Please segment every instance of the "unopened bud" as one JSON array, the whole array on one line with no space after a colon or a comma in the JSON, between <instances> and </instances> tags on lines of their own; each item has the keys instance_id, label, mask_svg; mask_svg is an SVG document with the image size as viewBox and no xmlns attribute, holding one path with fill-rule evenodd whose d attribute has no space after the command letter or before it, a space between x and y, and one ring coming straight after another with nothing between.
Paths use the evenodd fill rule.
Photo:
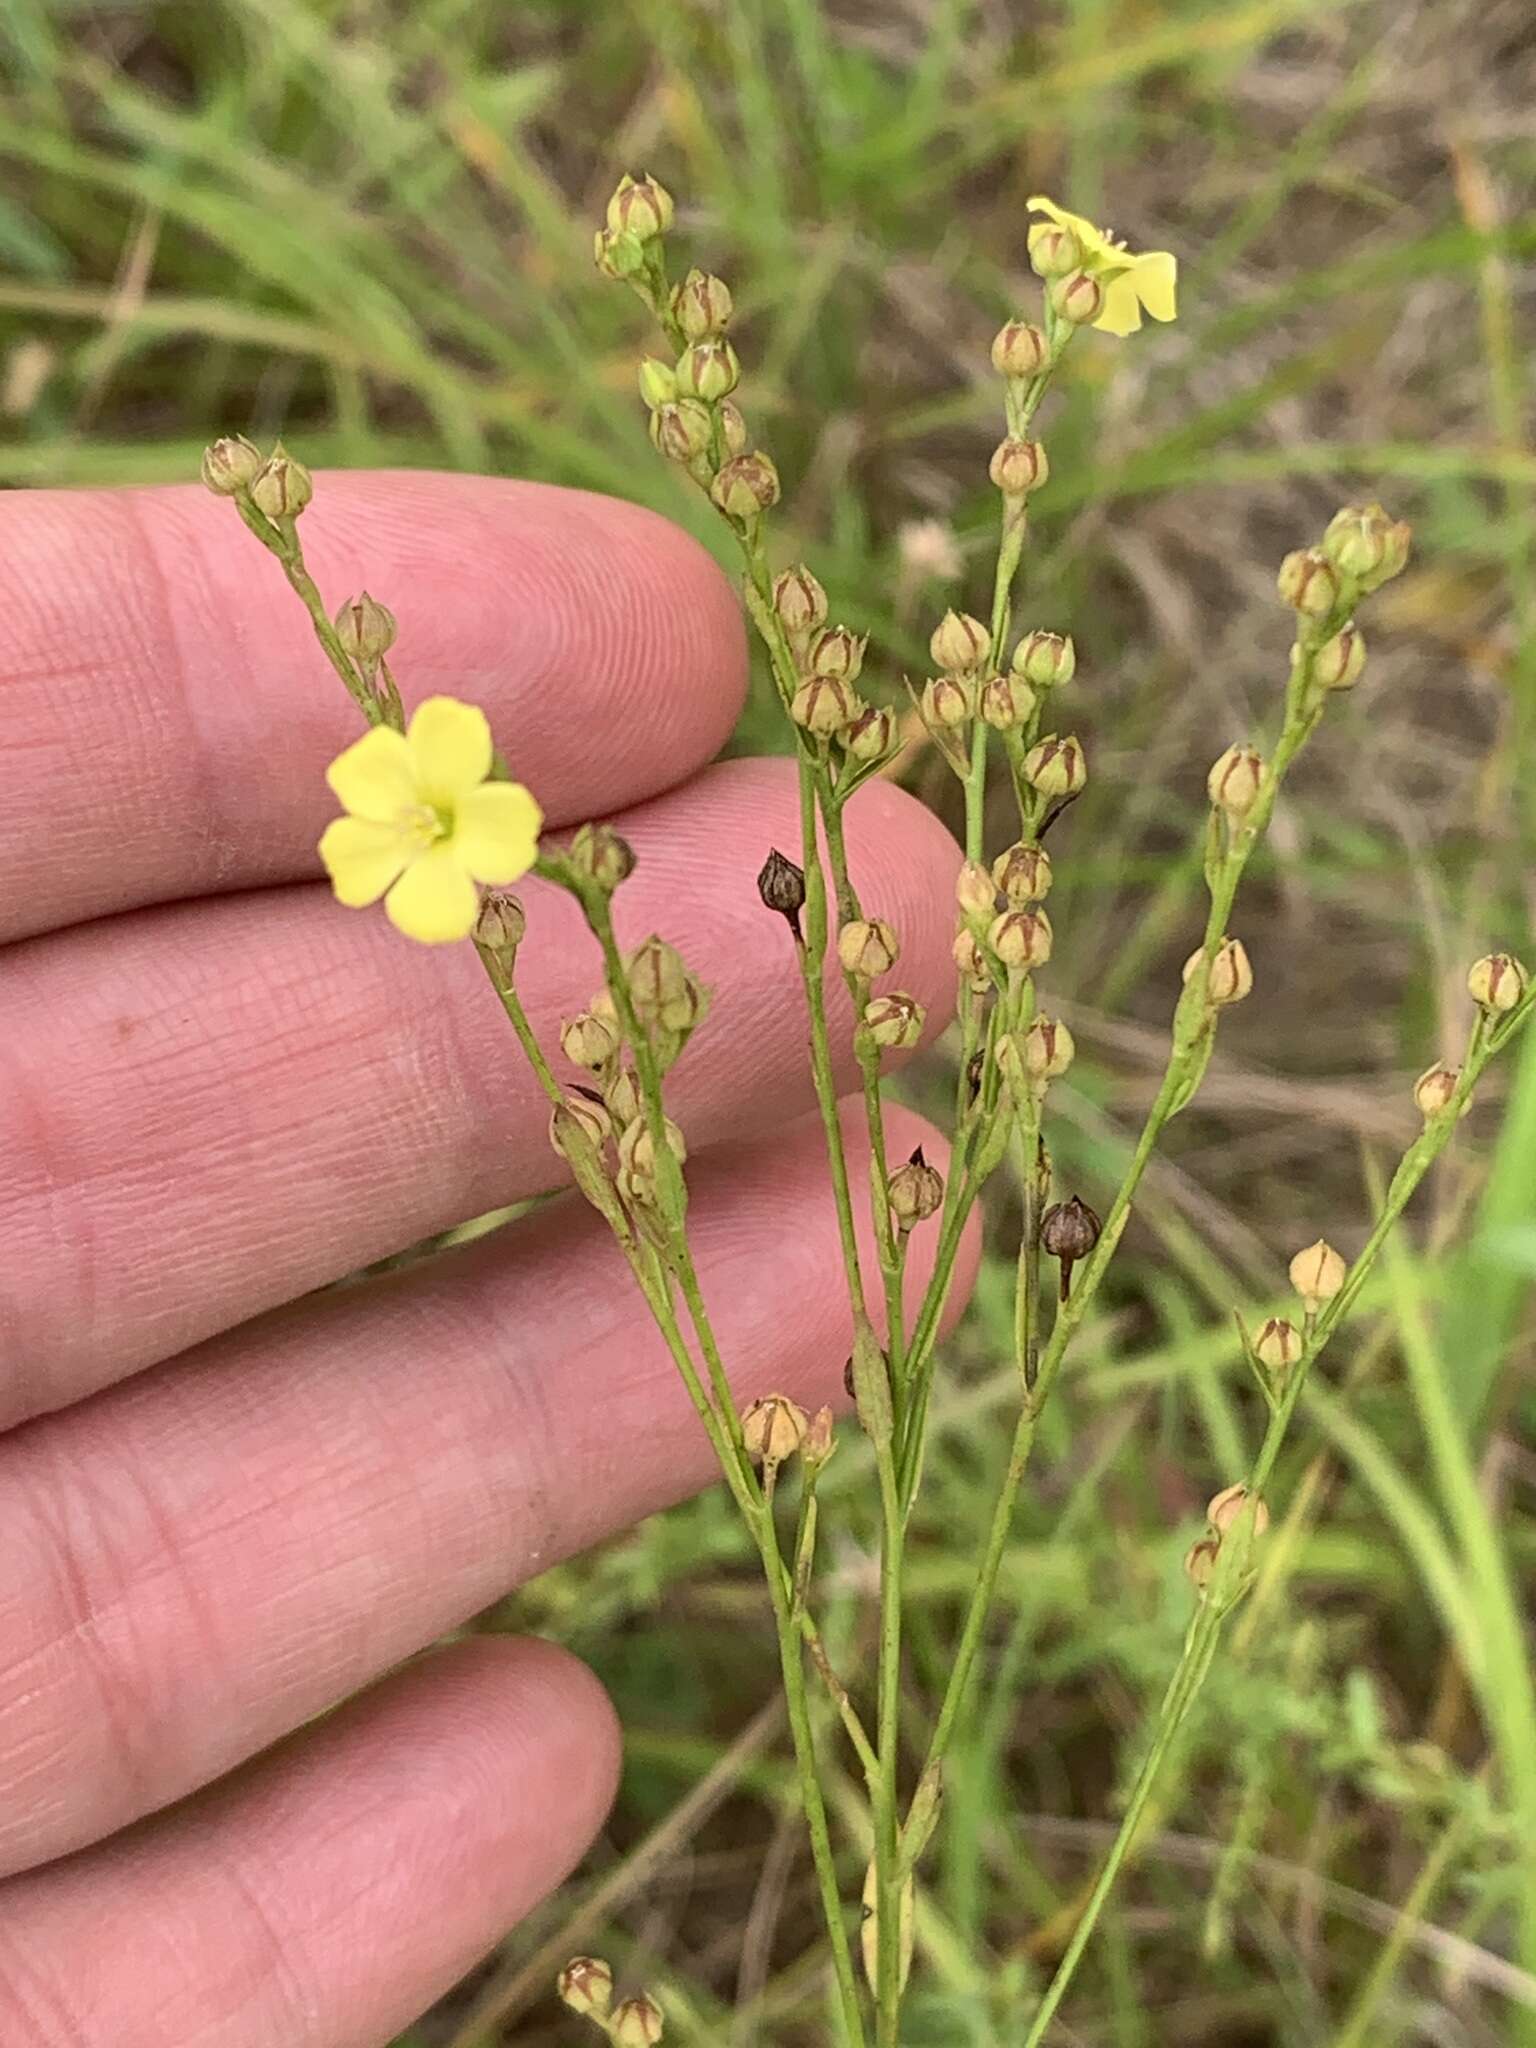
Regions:
<instances>
[{"instance_id":1,"label":"unopened bud","mask_svg":"<svg viewBox=\"0 0 1536 2048\"><path fill-rule=\"evenodd\" d=\"M1072 229L1047 221L1039 221L1030 226L1027 241L1029 260L1037 275L1047 279L1058 279L1078 270L1083 261L1084 253L1081 241Z\"/></svg>"},{"instance_id":2,"label":"unopened bud","mask_svg":"<svg viewBox=\"0 0 1536 2048\"><path fill-rule=\"evenodd\" d=\"M249 490L264 466L265 459L256 445L242 435L219 437L204 450L201 466L202 480L208 489L219 495L232 496Z\"/></svg>"},{"instance_id":3,"label":"unopened bud","mask_svg":"<svg viewBox=\"0 0 1536 2048\"><path fill-rule=\"evenodd\" d=\"M612 1136L613 1128L609 1112L600 1101L590 1099L584 1094L570 1093L552 1112L549 1128L550 1142L557 1155L573 1161L587 1145L600 1150Z\"/></svg>"},{"instance_id":4,"label":"unopened bud","mask_svg":"<svg viewBox=\"0 0 1536 2048\"><path fill-rule=\"evenodd\" d=\"M665 457L686 466L708 453L711 439L711 422L708 408L696 399L679 398L674 402L664 403L651 413L650 433L653 444Z\"/></svg>"},{"instance_id":5,"label":"unopened bud","mask_svg":"<svg viewBox=\"0 0 1536 2048\"><path fill-rule=\"evenodd\" d=\"M1501 952L1485 956L1474 963L1468 974L1468 989L1474 1001L1486 1011L1505 1015L1518 1005L1526 993L1528 982L1526 970L1514 956Z\"/></svg>"},{"instance_id":6,"label":"unopened bud","mask_svg":"<svg viewBox=\"0 0 1536 2048\"><path fill-rule=\"evenodd\" d=\"M944 675L925 683L921 698L921 712L925 722L931 728L942 731L956 731L968 724L973 714L972 692L964 680L956 676Z\"/></svg>"},{"instance_id":7,"label":"unopened bud","mask_svg":"<svg viewBox=\"0 0 1536 2048\"><path fill-rule=\"evenodd\" d=\"M560 1972L557 1987L560 1998L571 2009L584 2016L601 2019L610 2011L614 1982L612 1970L606 1962L597 1958L581 1956L571 1959Z\"/></svg>"},{"instance_id":8,"label":"unopened bud","mask_svg":"<svg viewBox=\"0 0 1536 2048\"><path fill-rule=\"evenodd\" d=\"M997 910L997 887L989 870L982 862L966 861L959 870L956 883L956 902L962 917L974 929L985 931L995 917Z\"/></svg>"},{"instance_id":9,"label":"unopened bud","mask_svg":"<svg viewBox=\"0 0 1536 2048\"><path fill-rule=\"evenodd\" d=\"M909 1050L917 1045L921 1037L925 1019L925 1011L922 1005L909 995L898 992L874 997L863 1009L862 1023L874 1045L887 1050Z\"/></svg>"},{"instance_id":10,"label":"unopened bud","mask_svg":"<svg viewBox=\"0 0 1536 2048\"><path fill-rule=\"evenodd\" d=\"M1004 732L1014 730L1025 724L1034 712L1036 702L1035 693L1021 675L1011 672L990 676L982 687L979 706L982 719L993 729Z\"/></svg>"},{"instance_id":11,"label":"unopened bud","mask_svg":"<svg viewBox=\"0 0 1536 2048\"><path fill-rule=\"evenodd\" d=\"M1363 635L1351 622L1316 650L1313 660L1313 676L1323 688L1336 691L1347 690L1357 682L1365 666L1366 648Z\"/></svg>"},{"instance_id":12,"label":"unopened bud","mask_svg":"<svg viewBox=\"0 0 1536 2048\"><path fill-rule=\"evenodd\" d=\"M496 956L498 963L509 973L517 950L525 934L526 918L519 899L503 888L489 888L484 892L473 930L474 943Z\"/></svg>"},{"instance_id":13,"label":"unopened bud","mask_svg":"<svg viewBox=\"0 0 1536 2048\"><path fill-rule=\"evenodd\" d=\"M1459 1069L1437 1062L1422 1073L1414 1084L1413 1101L1427 1123L1450 1105L1460 1084L1461 1074Z\"/></svg>"},{"instance_id":14,"label":"unopened bud","mask_svg":"<svg viewBox=\"0 0 1536 2048\"><path fill-rule=\"evenodd\" d=\"M1042 1014L1035 1017L1022 1037L1022 1054L1025 1072L1037 1085L1059 1077L1069 1070L1075 1055L1075 1046L1071 1033L1063 1021Z\"/></svg>"},{"instance_id":15,"label":"unopened bud","mask_svg":"<svg viewBox=\"0 0 1536 2048\"><path fill-rule=\"evenodd\" d=\"M671 195L654 179L645 174L638 180L627 174L622 177L608 204L606 216L609 229L616 234L629 234L642 244L667 232L675 216Z\"/></svg>"},{"instance_id":16,"label":"unopened bud","mask_svg":"<svg viewBox=\"0 0 1536 2048\"><path fill-rule=\"evenodd\" d=\"M1253 1501L1253 1532L1256 1537L1267 1530L1270 1520L1269 1510L1261 1498L1255 1498L1246 1485L1238 1483L1225 1488L1212 1498L1207 1507L1207 1520L1218 1539L1226 1535Z\"/></svg>"},{"instance_id":17,"label":"unopened bud","mask_svg":"<svg viewBox=\"0 0 1536 2048\"><path fill-rule=\"evenodd\" d=\"M288 455L280 443L251 484L250 495L257 508L272 521L281 522L297 518L311 501L313 494L313 478L305 465Z\"/></svg>"},{"instance_id":18,"label":"unopened bud","mask_svg":"<svg viewBox=\"0 0 1536 2048\"><path fill-rule=\"evenodd\" d=\"M1038 327L1024 320L1014 320L1007 323L994 338L991 351L992 364L999 374L1016 379L1033 378L1048 362L1049 352L1045 337Z\"/></svg>"},{"instance_id":19,"label":"unopened bud","mask_svg":"<svg viewBox=\"0 0 1536 2048\"><path fill-rule=\"evenodd\" d=\"M952 946L952 956L958 971L967 977L974 988L984 990L991 986L991 971L978 939L968 926L961 924Z\"/></svg>"},{"instance_id":20,"label":"unopened bud","mask_svg":"<svg viewBox=\"0 0 1536 2048\"><path fill-rule=\"evenodd\" d=\"M596 231L594 238L594 260L601 274L616 280L633 277L643 269L645 264L645 249L638 237L629 232L618 232L606 227Z\"/></svg>"},{"instance_id":21,"label":"unopened bud","mask_svg":"<svg viewBox=\"0 0 1536 2048\"><path fill-rule=\"evenodd\" d=\"M988 945L1005 967L1015 970L1031 970L1047 963L1051 957L1053 933L1049 917L1043 909L1009 909L995 919L988 934Z\"/></svg>"},{"instance_id":22,"label":"unopened bud","mask_svg":"<svg viewBox=\"0 0 1536 2048\"><path fill-rule=\"evenodd\" d=\"M1075 646L1071 637L1042 630L1034 630L1020 640L1013 653L1011 667L1035 687L1047 689L1069 682L1075 673Z\"/></svg>"},{"instance_id":23,"label":"unopened bud","mask_svg":"<svg viewBox=\"0 0 1536 2048\"><path fill-rule=\"evenodd\" d=\"M732 293L722 278L693 268L675 289L672 300L673 315L686 338L692 343L721 333L729 325L733 310Z\"/></svg>"},{"instance_id":24,"label":"unopened bud","mask_svg":"<svg viewBox=\"0 0 1536 2048\"><path fill-rule=\"evenodd\" d=\"M1086 762L1082 746L1075 736L1062 738L1050 734L1025 755L1024 776L1038 792L1049 797L1076 795L1085 787L1087 778Z\"/></svg>"},{"instance_id":25,"label":"unopened bud","mask_svg":"<svg viewBox=\"0 0 1536 2048\"><path fill-rule=\"evenodd\" d=\"M805 565L798 564L782 572L773 584L773 603L778 617L793 640L802 641L826 621L828 606L825 589Z\"/></svg>"},{"instance_id":26,"label":"unopened bud","mask_svg":"<svg viewBox=\"0 0 1536 2048\"><path fill-rule=\"evenodd\" d=\"M850 724L857 712L858 700L847 683L836 677L814 675L796 691L791 703L790 715L793 722L804 730L822 739L833 737Z\"/></svg>"},{"instance_id":27,"label":"unopened bud","mask_svg":"<svg viewBox=\"0 0 1536 2048\"><path fill-rule=\"evenodd\" d=\"M743 1440L749 1456L758 1464L777 1467L800 1449L807 1434L808 1419L804 1410L786 1396L775 1394L753 1401L742 1414Z\"/></svg>"},{"instance_id":28,"label":"unopened bud","mask_svg":"<svg viewBox=\"0 0 1536 2048\"><path fill-rule=\"evenodd\" d=\"M606 1065L618 1053L620 1041L616 1027L606 1019L584 1011L564 1023L561 1030L561 1047L565 1057L575 1065L595 1071Z\"/></svg>"},{"instance_id":29,"label":"unopened bud","mask_svg":"<svg viewBox=\"0 0 1536 2048\"><path fill-rule=\"evenodd\" d=\"M683 353L675 367L678 394L710 403L723 399L735 389L740 377L740 364L732 344L722 336L696 342Z\"/></svg>"},{"instance_id":30,"label":"unopened bud","mask_svg":"<svg viewBox=\"0 0 1536 2048\"><path fill-rule=\"evenodd\" d=\"M676 372L672 365L658 358L646 357L641 360L638 371L638 386L643 401L652 412L678 399L679 393Z\"/></svg>"},{"instance_id":31,"label":"unopened bud","mask_svg":"<svg viewBox=\"0 0 1536 2048\"><path fill-rule=\"evenodd\" d=\"M984 623L975 617L949 610L931 636L930 649L934 663L941 670L961 675L973 675L985 667L990 657L990 633Z\"/></svg>"},{"instance_id":32,"label":"unopened bud","mask_svg":"<svg viewBox=\"0 0 1536 2048\"><path fill-rule=\"evenodd\" d=\"M1347 1269L1341 1255L1324 1240L1319 1239L1312 1245L1297 1253L1290 1262L1289 1275L1292 1284L1310 1313L1339 1294L1345 1284Z\"/></svg>"},{"instance_id":33,"label":"unopened bud","mask_svg":"<svg viewBox=\"0 0 1536 2048\"><path fill-rule=\"evenodd\" d=\"M838 932L837 947L839 960L845 972L851 976L871 980L889 971L899 955L897 935L888 923L879 919L861 919L844 924Z\"/></svg>"},{"instance_id":34,"label":"unopened bud","mask_svg":"<svg viewBox=\"0 0 1536 2048\"><path fill-rule=\"evenodd\" d=\"M1329 561L1317 550L1296 550L1286 556L1279 571L1277 586L1281 599L1303 616L1315 619L1326 618L1339 602L1339 580Z\"/></svg>"},{"instance_id":35,"label":"unopened bud","mask_svg":"<svg viewBox=\"0 0 1536 2048\"><path fill-rule=\"evenodd\" d=\"M391 611L364 591L359 597L344 603L336 615L334 623L341 645L350 658L369 669L375 666L394 643L397 631L396 621Z\"/></svg>"},{"instance_id":36,"label":"unopened bud","mask_svg":"<svg viewBox=\"0 0 1536 2048\"><path fill-rule=\"evenodd\" d=\"M1214 1574L1219 1554L1219 1544L1209 1539L1203 1539L1193 1544L1187 1553L1184 1562L1185 1573L1197 1593L1203 1594L1208 1587Z\"/></svg>"},{"instance_id":37,"label":"unopened bud","mask_svg":"<svg viewBox=\"0 0 1536 2048\"><path fill-rule=\"evenodd\" d=\"M1251 964L1241 940L1226 939L1211 960L1206 989L1206 1001L1214 1007L1221 1007L1241 1001L1252 991L1253 979ZM1193 980L1205 957L1203 949L1197 949L1185 962L1182 979L1186 985Z\"/></svg>"},{"instance_id":38,"label":"unopened bud","mask_svg":"<svg viewBox=\"0 0 1536 2048\"><path fill-rule=\"evenodd\" d=\"M1049 475L1049 464L1044 446L1040 442L1010 436L997 445L990 460L989 475L994 485L1008 497L1024 496L1044 485Z\"/></svg>"},{"instance_id":39,"label":"unopened bud","mask_svg":"<svg viewBox=\"0 0 1536 2048\"><path fill-rule=\"evenodd\" d=\"M1063 1303L1070 1298L1070 1276L1073 1265L1091 1254L1100 1239L1101 1224L1097 1214L1075 1194L1068 1201L1051 1205L1045 1212L1040 1225L1040 1243L1043 1250L1061 1263L1060 1296Z\"/></svg>"},{"instance_id":40,"label":"unopened bud","mask_svg":"<svg viewBox=\"0 0 1536 2048\"><path fill-rule=\"evenodd\" d=\"M860 675L867 641L841 625L820 631L812 642L809 651L809 667L814 676L834 679L852 683Z\"/></svg>"},{"instance_id":41,"label":"unopened bud","mask_svg":"<svg viewBox=\"0 0 1536 2048\"><path fill-rule=\"evenodd\" d=\"M624 2001L614 2010L608 2023L611 2048L654 2048L663 2038L663 2015L657 2003L647 1995L642 1994Z\"/></svg>"},{"instance_id":42,"label":"unopened bud","mask_svg":"<svg viewBox=\"0 0 1536 2048\"><path fill-rule=\"evenodd\" d=\"M1233 745L1220 756L1209 771L1207 786L1211 803L1235 821L1244 818L1256 802L1264 777L1264 765L1261 755L1252 747Z\"/></svg>"},{"instance_id":43,"label":"unopened bud","mask_svg":"<svg viewBox=\"0 0 1536 2048\"><path fill-rule=\"evenodd\" d=\"M1063 276L1055 277L1049 287L1050 302L1059 316L1073 325L1086 325L1098 318L1104 306L1104 289L1098 278L1086 271L1078 270Z\"/></svg>"},{"instance_id":44,"label":"unopened bud","mask_svg":"<svg viewBox=\"0 0 1536 2048\"><path fill-rule=\"evenodd\" d=\"M576 871L594 882L607 894L611 894L634 870L636 857L632 847L623 837L607 825L590 823L578 828L567 851L570 863Z\"/></svg>"},{"instance_id":45,"label":"unopened bud","mask_svg":"<svg viewBox=\"0 0 1536 2048\"><path fill-rule=\"evenodd\" d=\"M765 907L785 917L797 941L801 936L799 917L807 896L804 871L776 849L772 849L758 874L757 885L760 898Z\"/></svg>"},{"instance_id":46,"label":"unopened bud","mask_svg":"<svg viewBox=\"0 0 1536 2048\"><path fill-rule=\"evenodd\" d=\"M1395 547L1394 523L1379 504L1342 508L1330 521L1322 542L1322 552L1348 577L1370 587L1388 561Z\"/></svg>"},{"instance_id":47,"label":"unopened bud","mask_svg":"<svg viewBox=\"0 0 1536 2048\"><path fill-rule=\"evenodd\" d=\"M654 933L630 954L626 964L626 978L633 1007L642 1025L674 1032L688 1030L697 1021L698 991L677 949Z\"/></svg>"},{"instance_id":48,"label":"unopened bud","mask_svg":"<svg viewBox=\"0 0 1536 2048\"><path fill-rule=\"evenodd\" d=\"M772 459L760 450L732 457L721 467L710 487L712 501L729 516L743 522L752 522L778 502L780 495L779 477Z\"/></svg>"},{"instance_id":49,"label":"unopened bud","mask_svg":"<svg viewBox=\"0 0 1536 2048\"><path fill-rule=\"evenodd\" d=\"M727 398L720 401L716 408L716 416L725 453L732 457L743 454L750 449L752 438L744 415L734 400Z\"/></svg>"},{"instance_id":50,"label":"unopened bud","mask_svg":"<svg viewBox=\"0 0 1536 2048\"><path fill-rule=\"evenodd\" d=\"M926 1162L922 1149L918 1147L907 1163L891 1174L888 1184L889 1205L893 1217L900 1229L905 1232L935 1214L942 1204L944 1190L942 1176Z\"/></svg>"},{"instance_id":51,"label":"unopened bud","mask_svg":"<svg viewBox=\"0 0 1536 2048\"><path fill-rule=\"evenodd\" d=\"M897 738L896 721L891 709L884 707L867 707L849 726L844 736L844 744L849 755L860 763L869 764L883 761L893 753Z\"/></svg>"},{"instance_id":52,"label":"unopened bud","mask_svg":"<svg viewBox=\"0 0 1536 2048\"><path fill-rule=\"evenodd\" d=\"M837 1448L832 1408L824 1405L810 1417L801 1446L801 1455L807 1470L817 1472L825 1466Z\"/></svg>"},{"instance_id":53,"label":"unopened bud","mask_svg":"<svg viewBox=\"0 0 1536 2048\"><path fill-rule=\"evenodd\" d=\"M1287 1319L1272 1317L1264 1322L1253 1342L1254 1355L1262 1366L1273 1375L1282 1376L1299 1361L1302 1350L1302 1339L1294 1324Z\"/></svg>"}]
</instances>

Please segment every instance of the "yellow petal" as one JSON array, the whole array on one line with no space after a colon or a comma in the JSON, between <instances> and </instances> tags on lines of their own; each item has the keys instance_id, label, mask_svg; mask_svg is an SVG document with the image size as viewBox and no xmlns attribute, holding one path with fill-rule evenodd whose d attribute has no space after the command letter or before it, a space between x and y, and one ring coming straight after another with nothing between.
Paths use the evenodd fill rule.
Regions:
<instances>
[{"instance_id":1,"label":"yellow petal","mask_svg":"<svg viewBox=\"0 0 1536 2048\"><path fill-rule=\"evenodd\" d=\"M1086 255L1103 254L1108 246L1102 233L1092 222L1061 207L1054 201L1042 195L1035 195L1027 201L1028 209L1045 213L1053 222L1076 233L1083 246Z\"/></svg>"},{"instance_id":2,"label":"yellow petal","mask_svg":"<svg viewBox=\"0 0 1536 2048\"><path fill-rule=\"evenodd\" d=\"M508 884L527 872L536 857L539 832L543 821L541 809L529 791L519 784L485 783L456 800L452 844L454 855L477 881L492 884Z\"/></svg>"},{"instance_id":3,"label":"yellow petal","mask_svg":"<svg viewBox=\"0 0 1536 2048\"><path fill-rule=\"evenodd\" d=\"M1172 254L1165 252L1149 252L1138 257L1134 266L1133 280L1137 294L1146 310L1157 320L1166 322L1176 319L1176 295L1177 261Z\"/></svg>"},{"instance_id":4,"label":"yellow petal","mask_svg":"<svg viewBox=\"0 0 1536 2048\"><path fill-rule=\"evenodd\" d=\"M390 890L385 901L386 914L402 933L424 943L445 943L467 937L478 915L479 899L472 880L447 843L438 844L417 858Z\"/></svg>"},{"instance_id":5,"label":"yellow petal","mask_svg":"<svg viewBox=\"0 0 1536 2048\"><path fill-rule=\"evenodd\" d=\"M321 837L318 850L328 872L337 900L349 907L362 907L376 901L394 883L409 855L395 826L351 816L333 821Z\"/></svg>"},{"instance_id":6,"label":"yellow petal","mask_svg":"<svg viewBox=\"0 0 1536 2048\"><path fill-rule=\"evenodd\" d=\"M492 768L492 737L487 719L479 708L442 695L424 700L410 720L407 737L424 799L431 803L446 804L483 782Z\"/></svg>"},{"instance_id":7,"label":"yellow petal","mask_svg":"<svg viewBox=\"0 0 1536 2048\"><path fill-rule=\"evenodd\" d=\"M383 726L374 728L335 759L325 773L328 784L345 809L357 817L385 822L420 802L416 772L406 740L395 731Z\"/></svg>"},{"instance_id":8,"label":"yellow petal","mask_svg":"<svg viewBox=\"0 0 1536 2048\"><path fill-rule=\"evenodd\" d=\"M1141 308L1132 270L1103 278L1104 304L1101 313L1093 323L1095 328L1122 337L1138 330L1141 325Z\"/></svg>"}]
</instances>

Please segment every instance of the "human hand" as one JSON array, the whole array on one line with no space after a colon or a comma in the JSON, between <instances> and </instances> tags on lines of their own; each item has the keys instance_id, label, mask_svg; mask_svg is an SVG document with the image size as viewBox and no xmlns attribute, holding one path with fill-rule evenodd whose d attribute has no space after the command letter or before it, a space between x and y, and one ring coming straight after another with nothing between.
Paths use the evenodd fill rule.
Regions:
<instances>
[{"instance_id":1,"label":"human hand","mask_svg":"<svg viewBox=\"0 0 1536 2048\"><path fill-rule=\"evenodd\" d=\"M322 769L358 729L298 607L227 508L187 491L15 494L0 502L0 697L9 749L0 846L0 1770L0 2042L54 2048L379 2048L569 1871L606 1813L619 1755L613 1714L590 1673L553 1645L478 1637L418 1660L301 1735L299 1730L537 1572L709 1479L708 1444L599 1219L567 1202L481 1244L345 1290L310 1292L444 1228L556 1181L544 1106L468 945L429 952L330 900L313 846L333 808ZM746 673L735 599L698 549L649 514L579 494L470 478L331 476L304 521L308 559L333 604L366 581L401 617L397 670L410 703L439 690L485 704L503 752L558 825L615 813L640 862L617 907L626 938L659 926L717 995L675 1078L703 1284L744 1395L779 1389L816 1404L837 1387L850 1329L785 931L757 902L752 878L769 846L799 843L793 772L785 761L705 767L737 715ZM916 802L877 782L850 811L854 872L903 940L902 985L945 1013L956 849ZM532 883L518 980L546 1042L599 981L571 904ZM906 1115L892 1117L891 1152L940 1143Z\"/></svg>"}]
</instances>

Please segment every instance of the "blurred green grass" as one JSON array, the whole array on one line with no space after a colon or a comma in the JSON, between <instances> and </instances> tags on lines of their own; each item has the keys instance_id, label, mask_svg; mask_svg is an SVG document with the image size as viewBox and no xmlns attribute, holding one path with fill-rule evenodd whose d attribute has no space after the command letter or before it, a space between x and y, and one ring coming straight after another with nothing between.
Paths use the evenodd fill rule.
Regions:
<instances>
[{"instance_id":1,"label":"blurred green grass","mask_svg":"<svg viewBox=\"0 0 1536 2048\"><path fill-rule=\"evenodd\" d=\"M634 307L590 269L590 227L619 168L650 166L679 194L682 240L737 288L753 416L787 479L781 547L808 553L893 689L942 604L981 596L995 511L984 462L997 428L985 343L1025 291L1024 200L1042 187L1184 266L1178 326L1081 350L1048 422L1054 473L1036 519L1025 615L1079 636L1079 714L1096 773L1060 863L1057 966L1082 1051L1053 1141L1065 1182L1108 1187L1151 1092L1171 980L1197 919L1203 766L1229 739L1261 729L1286 650L1270 569L1350 492L1379 493L1417 526L1420 563L1382 606L1371 666L1281 816L1247 916L1261 994L1233 1018L1200 1108L1180 1121L1063 1402L1005 1569L991 1672L966 1726L920 1932L926 1970L913 2044L1002 2041L1090 1871L1188 1614L1179 1561L1207 1495L1239 1467L1255 1426L1227 1318L1277 1299L1288 1251L1318 1233L1357 1243L1374 1181L1409 1128L1408 1078L1455 1042L1460 964L1495 940L1529 946L1536 828L1536 481L1529 398L1536 46L1523 0L635 0L596 8L579 0L200 0L196 6L12 0L0 19L0 481L20 486L181 480L215 431L282 432L314 463L436 465L529 474L645 500L719 547L706 509L651 454L633 395ZM1266 1575L1069 2015L1062 2041L1272 2048L1536 2039L1536 1957L1518 1908L1536 1886L1536 1727L1525 1634L1532 1576L1529 1307L1536 1166L1536 1049L1525 1050L1500 1121L1481 1111L1415 1221L1419 1245L1383 1270L1285 1468ZM560 1633L597 1664L632 1731L625 1791L602 1850L484 1978L410 2035L417 2048L565 2039L530 1963L599 1889L582 1941L661 1984L681 2043L819 2039L813 1913L773 1749L731 1750L774 1684L743 1543L711 1498L541 1582L494 1619ZM1007 1438L1006 1279L999 1259L954 1350L915 1569L913 1701L931 1701ZM850 1445L834 1470L850 1522L827 1627L855 1670L865 1641L863 1463ZM772 744L759 700L738 744ZM924 767L914 781L942 809L951 793Z\"/></svg>"}]
</instances>

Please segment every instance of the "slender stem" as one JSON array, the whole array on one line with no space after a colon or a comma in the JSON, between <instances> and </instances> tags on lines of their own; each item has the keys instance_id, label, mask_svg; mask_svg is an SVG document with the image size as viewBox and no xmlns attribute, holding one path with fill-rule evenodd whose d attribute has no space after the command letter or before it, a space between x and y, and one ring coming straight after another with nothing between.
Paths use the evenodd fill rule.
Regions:
<instances>
[{"instance_id":1,"label":"slender stem","mask_svg":"<svg viewBox=\"0 0 1536 2048\"><path fill-rule=\"evenodd\" d=\"M875 1443L881 1511L881 1559L877 1747L879 1771L874 1806L877 1901L876 2048L898 2048L901 1994L901 1911L903 1883L900 1854L900 1821L898 1801L905 1520L900 1507L892 1443L889 1438Z\"/></svg>"}]
</instances>

